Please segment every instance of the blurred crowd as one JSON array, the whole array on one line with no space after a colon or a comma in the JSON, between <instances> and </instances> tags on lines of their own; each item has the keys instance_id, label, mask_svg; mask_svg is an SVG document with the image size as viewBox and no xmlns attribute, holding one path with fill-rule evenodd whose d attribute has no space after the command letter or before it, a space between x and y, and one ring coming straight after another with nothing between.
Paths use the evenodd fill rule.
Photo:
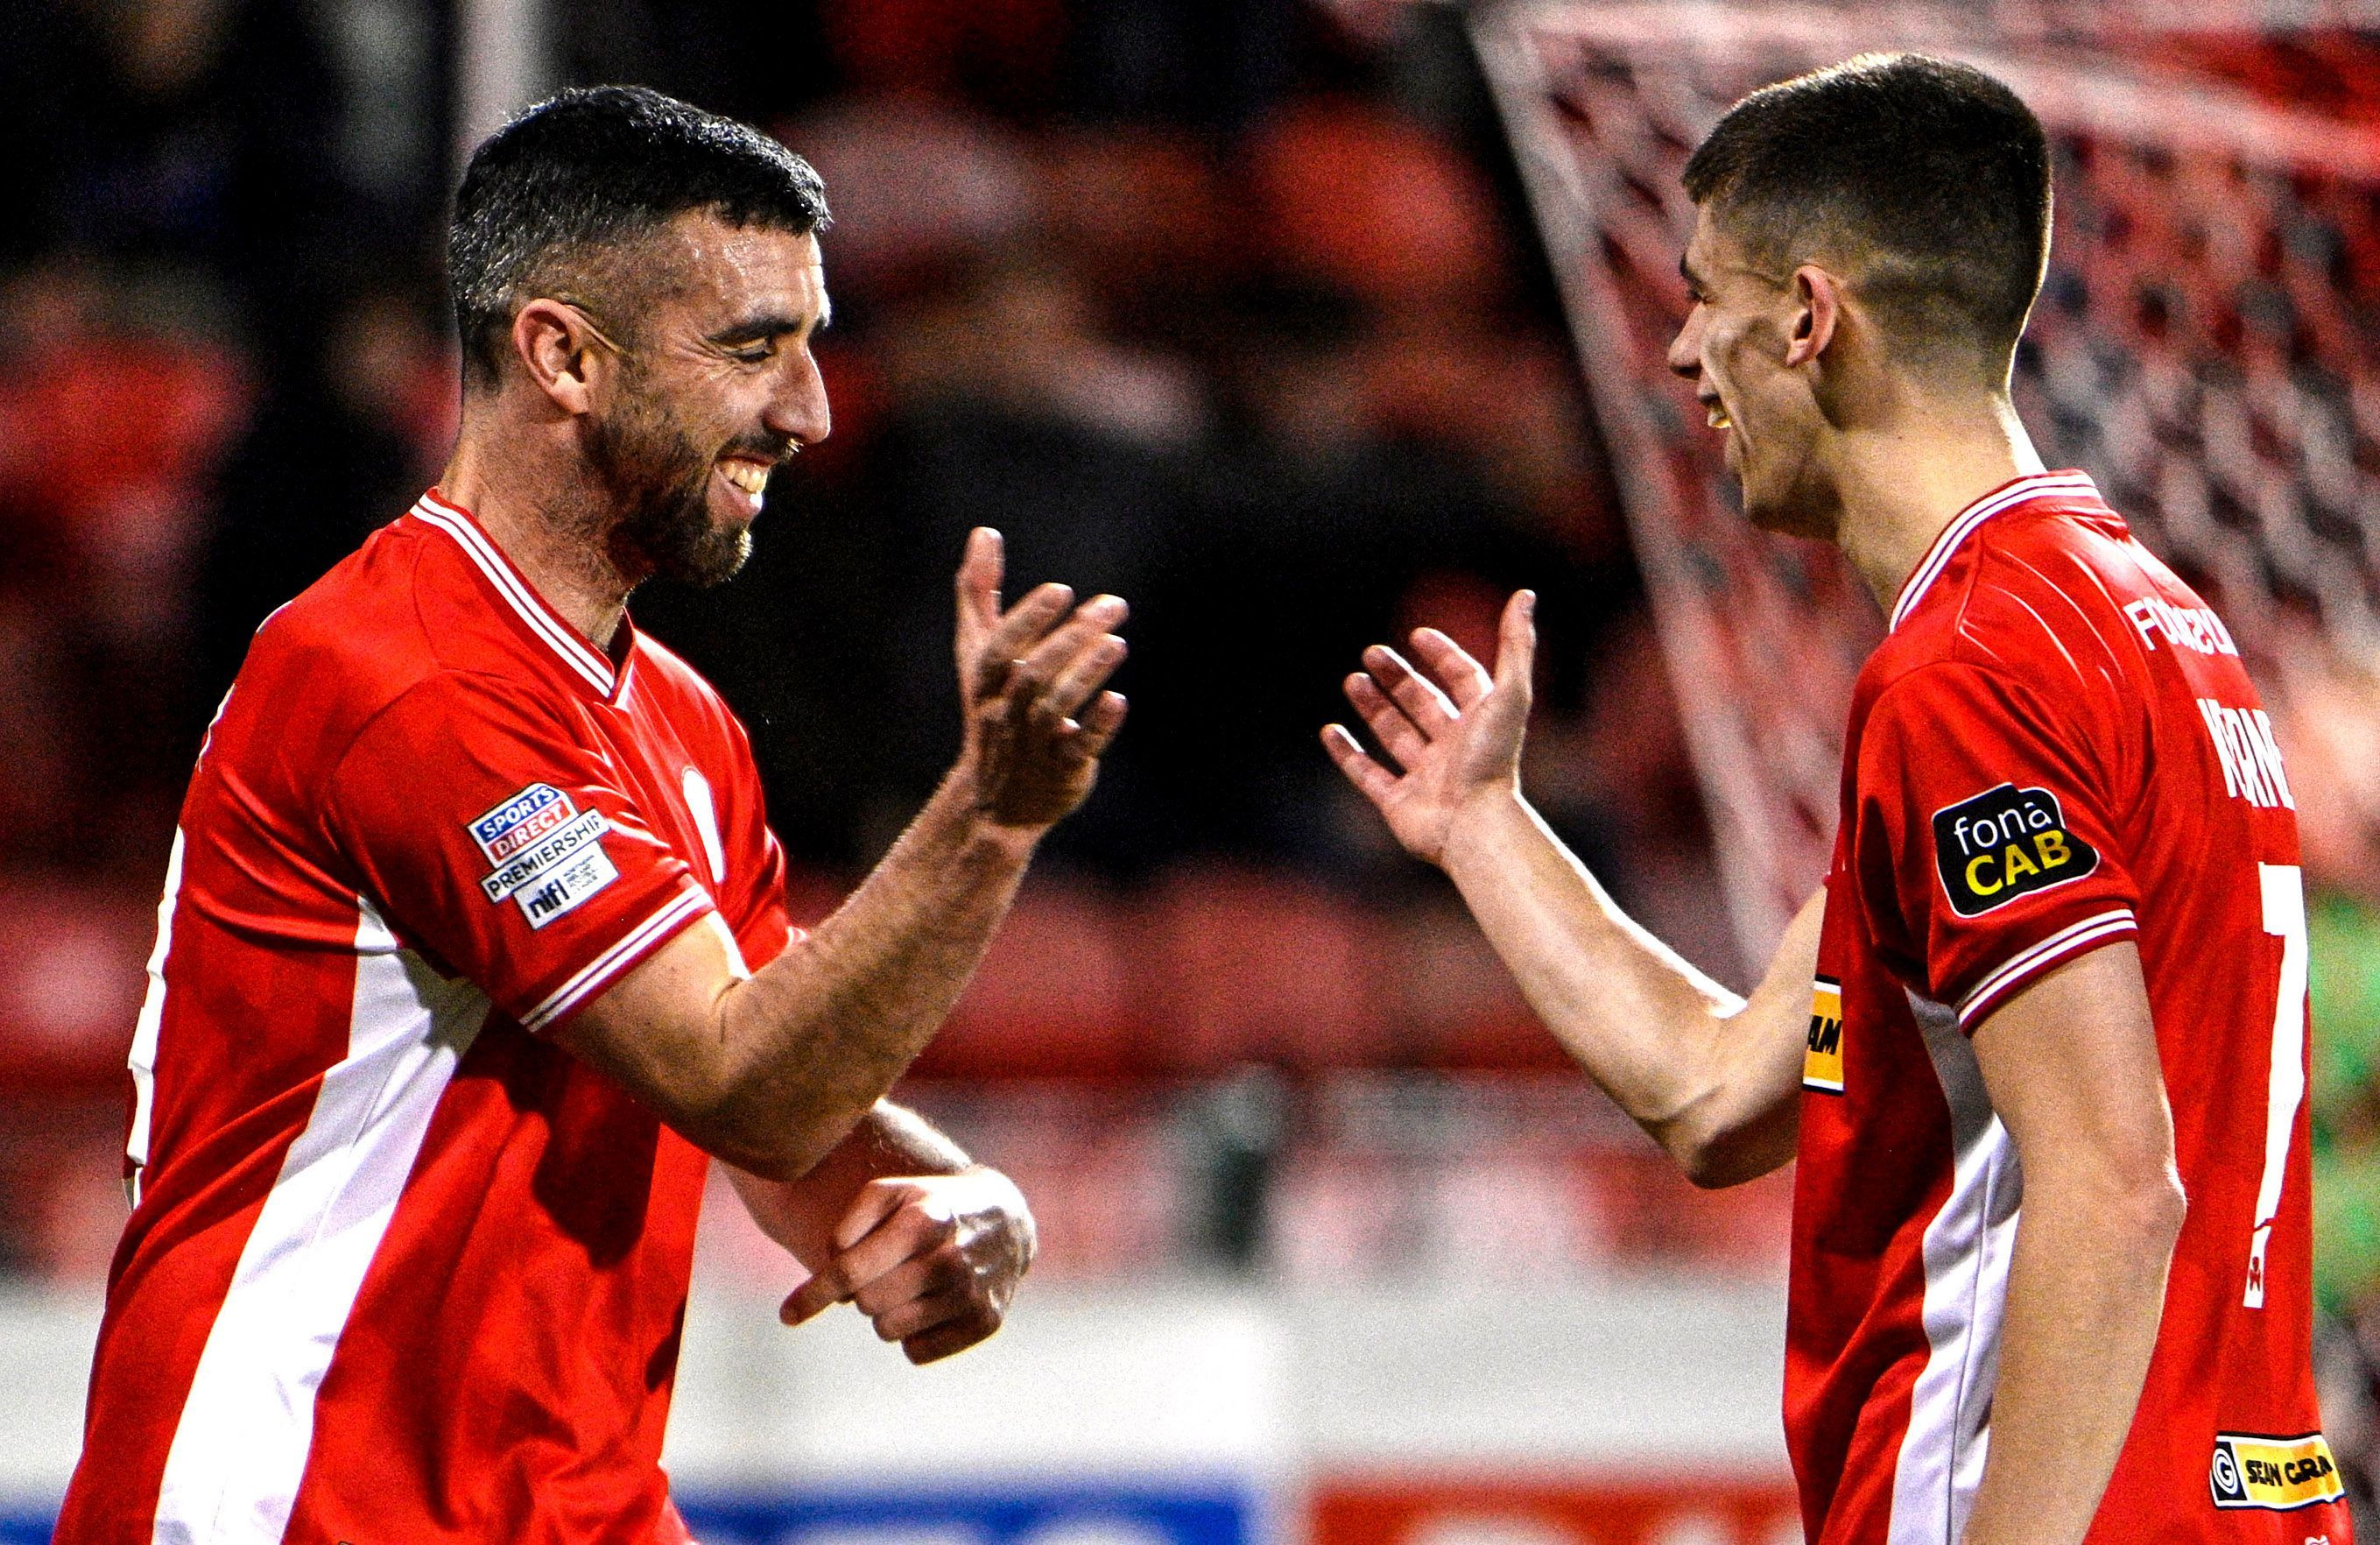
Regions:
<instances>
[{"instance_id":1,"label":"blurred crowd","mask_svg":"<svg viewBox=\"0 0 2380 1545\"><path fill-rule=\"evenodd\" d=\"M1305 1081L1360 1067L1530 1068L1558 1061L1440 886L1396 852L1316 744L1362 645L1431 623L1484 652L1509 590L1536 587L1547 633L1534 792L1625 896L1724 972L1733 972L1687 760L1556 304L1457 18L1255 0L1211 7L1027 0L814 5L553 0L552 80L637 79L763 125L821 167L836 216L826 244L836 320L820 342L836 432L773 487L750 568L722 590L641 593L638 621L697 661L750 725L802 906L820 911L891 839L956 749L947 578L969 526L1001 527L1017 587L1047 577L1130 598L1134 719L1090 807L1061 832L985 981L926 1071L959 1077L1213 1077L1269 1064ZM455 424L455 370L439 258L454 144L451 11L424 0L48 0L0 55L0 83L21 108L0 131L0 748L14 774L0 789L0 1262L81 1276L105 1257L123 1057L176 809L199 739L256 626L433 481Z\"/></svg>"}]
</instances>

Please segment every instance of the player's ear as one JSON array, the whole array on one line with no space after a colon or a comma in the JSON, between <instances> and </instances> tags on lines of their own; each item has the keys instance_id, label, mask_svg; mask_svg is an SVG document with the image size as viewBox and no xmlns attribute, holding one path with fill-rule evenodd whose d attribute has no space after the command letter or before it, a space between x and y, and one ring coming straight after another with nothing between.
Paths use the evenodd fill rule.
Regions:
<instances>
[{"instance_id":1,"label":"player's ear","mask_svg":"<svg viewBox=\"0 0 2380 1545\"><path fill-rule=\"evenodd\" d=\"M554 300L540 298L529 301L515 315L511 332L512 345L530 377L555 406L574 416L588 412L591 405L590 364L601 345L584 318L576 309Z\"/></svg>"},{"instance_id":2,"label":"player's ear","mask_svg":"<svg viewBox=\"0 0 2380 1545\"><path fill-rule=\"evenodd\" d=\"M1830 343L1841 312L1844 298L1840 279L1826 269L1815 264L1803 264L1795 270L1791 281L1793 309L1788 323L1788 350L1784 362L1791 368L1816 361Z\"/></svg>"}]
</instances>

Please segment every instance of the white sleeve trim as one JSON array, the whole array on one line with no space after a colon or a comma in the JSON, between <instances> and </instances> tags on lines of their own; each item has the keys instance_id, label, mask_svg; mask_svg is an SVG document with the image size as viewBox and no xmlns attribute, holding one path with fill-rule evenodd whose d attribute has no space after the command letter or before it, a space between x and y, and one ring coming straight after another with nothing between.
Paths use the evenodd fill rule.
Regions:
<instances>
[{"instance_id":1,"label":"white sleeve trim","mask_svg":"<svg viewBox=\"0 0 2380 1545\"><path fill-rule=\"evenodd\" d=\"M691 883L629 931L521 1018L524 1029L538 1032L599 991L644 949L675 926L713 906L709 894Z\"/></svg>"},{"instance_id":2,"label":"white sleeve trim","mask_svg":"<svg viewBox=\"0 0 2380 1545\"><path fill-rule=\"evenodd\" d=\"M2129 907L2119 907L2079 921L2024 949L1986 975L1959 1004L1957 1016L1963 1029L2007 992L2067 956L2082 952L2117 936L2138 931L2135 915Z\"/></svg>"}]
</instances>

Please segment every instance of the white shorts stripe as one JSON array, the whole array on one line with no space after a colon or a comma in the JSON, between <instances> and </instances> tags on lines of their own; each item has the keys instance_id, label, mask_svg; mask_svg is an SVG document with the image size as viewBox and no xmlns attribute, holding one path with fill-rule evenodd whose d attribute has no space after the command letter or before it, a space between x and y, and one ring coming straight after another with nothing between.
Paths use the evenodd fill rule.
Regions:
<instances>
[{"instance_id":1,"label":"white shorts stripe","mask_svg":"<svg viewBox=\"0 0 2380 1545\"><path fill-rule=\"evenodd\" d=\"M638 953L676 924L713 906L706 893L691 883L560 987L522 1018L523 1028L533 1032L540 1031L601 990Z\"/></svg>"},{"instance_id":2,"label":"white shorts stripe","mask_svg":"<svg viewBox=\"0 0 2380 1545\"><path fill-rule=\"evenodd\" d=\"M308 1125L292 1144L249 1237L208 1334L166 1457L152 1537L156 1545L273 1545L286 1530L311 1442L318 1392L453 1071L485 1021L489 1001L470 983L444 979L396 942L370 906L358 900L356 977L347 1055L324 1074Z\"/></svg>"}]
</instances>

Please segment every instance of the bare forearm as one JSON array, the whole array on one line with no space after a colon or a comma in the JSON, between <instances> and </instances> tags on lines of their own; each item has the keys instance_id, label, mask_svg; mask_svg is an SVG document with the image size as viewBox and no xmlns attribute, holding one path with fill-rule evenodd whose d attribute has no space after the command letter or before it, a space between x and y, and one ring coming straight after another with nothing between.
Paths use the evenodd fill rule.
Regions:
<instances>
[{"instance_id":1,"label":"bare forearm","mask_svg":"<svg viewBox=\"0 0 2380 1545\"><path fill-rule=\"evenodd\" d=\"M880 1100L811 1171L794 1180L771 1180L731 1165L727 1172L749 1211L763 1231L813 1271L832 1256L832 1228L862 1187L872 1180L891 1176L960 1174L973 1167L973 1161L958 1145L908 1109Z\"/></svg>"},{"instance_id":2,"label":"bare forearm","mask_svg":"<svg viewBox=\"0 0 2380 1545\"><path fill-rule=\"evenodd\" d=\"M2010 1271L1998 1382L1993 1398L1989 1455L1963 1545L2057 1545L2084 1538L2130 1429L2155 1339L2171 1252L2182 1219L2180 1191L2159 1182L2123 1191L2090 1175L2030 1175Z\"/></svg>"},{"instance_id":3,"label":"bare forearm","mask_svg":"<svg viewBox=\"0 0 2380 1545\"><path fill-rule=\"evenodd\" d=\"M711 1122L735 1140L734 1158L759 1174L788 1177L809 1171L881 1097L934 1034L963 990L1006 913L1031 857L1033 833L987 823L960 796L955 777L939 791L863 885L805 942L732 990L720 1004L720 1028L733 1073L730 1089L716 1104Z\"/></svg>"},{"instance_id":4,"label":"bare forearm","mask_svg":"<svg viewBox=\"0 0 2380 1545\"><path fill-rule=\"evenodd\" d=\"M1739 1021L1747 1003L1704 975L1631 919L1516 794L1467 810L1449 834L1444 866L1533 1007L1574 1059L1634 1119L1694 1171L1713 1124L1732 1121L1716 1110L1736 1075L1759 1077L1761 1069L1745 1066L1731 1042L1760 1028Z\"/></svg>"}]
</instances>

